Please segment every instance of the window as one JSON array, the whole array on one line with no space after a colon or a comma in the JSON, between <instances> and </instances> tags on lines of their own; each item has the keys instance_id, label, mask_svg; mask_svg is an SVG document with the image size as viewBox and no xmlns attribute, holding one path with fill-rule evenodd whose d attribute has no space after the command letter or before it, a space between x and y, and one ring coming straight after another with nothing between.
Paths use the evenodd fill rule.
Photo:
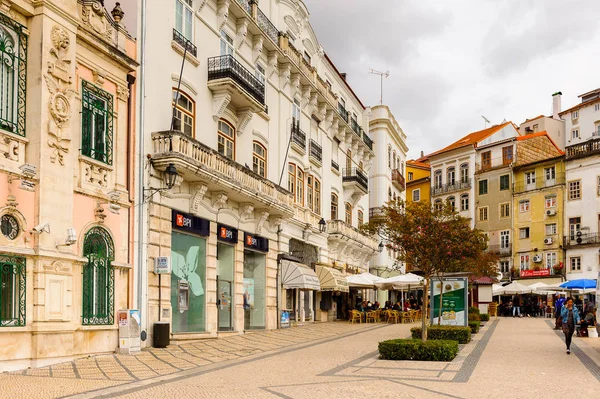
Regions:
<instances>
[{"instance_id":1,"label":"window","mask_svg":"<svg viewBox=\"0 0 600 399\"><path fill-rule=\"evenodd\" d=\"M307 175L307 197L306 199L307 207L312 210L313 209L313 205L314 185L314 179L312 175Z\"/></svg>"},{"instance_id":2,"label":"window","mask_svg":"<svg viewBox=\"0 0 600 399\"><path fill-rule=\"evenodd\" d=\"M581 257L577 256L578 257L571 257L570 260L570 267L571 271L580 271L581 269Z\"/></svg>"},{"instance_id":3,"label":"window","mask_svg":"<svg viewBox=\"0 0 600 399\"><path fill-rule=\"evenodd\" d=\"M547 186L555 184L556 175L556 171L554 166L551 167L545 168L544 169L544 173L546 184Z\"/></svg>"},{"instance_id":4,"label":"window","mask_svg":"<svg viewBox=\"0 0 600 399\"><path fill-rule=\"evenodd\" d=\"M266 173L267 151L265 147L260 143L254 140L253 145L253 171L262 177L266 178Z\"/></svg>"},{"instance_id":5,"label":"window","mask_svg":"<svg viewBox=\"0 0 600 399\"><path fill-rule=\"evenodd\" d=\"M460 210L463 211L468 211L469 209L469 195L467 194L462 194L460 198L461 200L461 206Z\"/></svg>"},{"instance_id":6,"label":"window","mask_svg":"<svg viewBox=\"0 0 600 399\"><path fill-rule=\"evenodd\" d=\"M348 149L346 155L346 166L348 173L350 173L352 166L352 153L350 149Z\"/></svg>"},{"instance_id":7,"label":"window","mask_svg":"<svg viewBox=\"0 0 600 399\"><path fill-rule=\"evenodd\" d=\"M352 206L350 203L346 202L345 205L345 221L348 225L352 225Z\"/></svg>"},{"instance_id":8,"label":"window","mask_svg":"<svg viewBox=\"0 0 600 399\"><path fill-rule=\"evenodd\" d=\"M530 228L528 227L524 227L526 228L520 228L519 231L520 235L520 239L528 239L530 236Z\"/></svg>"},{"instance_id":9,"label":"window","mask_svg":"<svg viewBox=\"0 0 600 399\"><path fill-rule=\"evenodd\" d=\"M528 212L530 209L530 202L527 198L527 200L523 200L519 201L519 211L522 212Z\"/></svg>"},{"instance_id":10,"label":"window","mask_svg":"<svg viewBox=\"0 0 600 399\"><path fill-rule=\"evenodd\" d=\"M576 200L581 199L581 187L580 180L576 180L578 181L571 181L568 183L569 193L569 200Z\"/></svg>"},{"instance_id":11,"label":"window","mask_svg":"<svg viewBox=\"0 0 600 399\"><path fill-rule=\"evenodd\" d=\"M581 219L580 217L576 217L574 218L569 218L569 230L570 240L574 240L577 236L577 232L580 231L581 227Z\"/></svg>"},{"instance_id":12,"label":"window","mask_svg":"<svg viewBox=\"0 0 600 399\"><path fill-rule=\"evenodd\" d=\"M580 138L579 137L579 129L572 129L571 134L572 135L572 139Z\"/></svg>"},{"instance_id":13,"label":"window","mask_svg":"<svg viewBox=\"0 0 600 399\"><path fill-rule=\"evenodd\" d=\"M359 210L357 212L358 225L359 227L363 225L364 221L363 216L363 211Z\"/></svg>"},{"instance_id":14,"label":"window","mask_svg":"<svg viewBox=\"0 0 600 399\"><path fill-rule=\"evenodd\" d=\"M435 211L441 211L443 208L443 204L441 199L436 199L434 203L434 207Z\"/></svg>"},{"instance_id":15,"label":"window","mask_svg":"<svg viewBox=\"0 0 600 399\"><path fill-rule=\"evenodd\" d=\"M392 146L388 145L388 168L391 168L392 166L392 152L391 147Z\"/></svg>"},{"instance_id":16,"label":"window","mask_svg":"<svg viewBox=\"0 0 600 399\"><path fill-rule=\"evenodd\" d=\"M595 104L594 109L595 111L599 111L600 109L600 104Z\"/></svg>"},{"instance_id":17,"label":"window","mask_svg":"<svg viewBox=\"0 0 600 399\"><path fill-rule=\"evenodd\" d=\"M538 124L534 124L533 127L533 132L538 132L539 126Z\"/></svg>"},{"instance_id":18,"label":"window","mask_svg":"<svg viewBox=\"0 0 600 399\"><path fill-rule=\"evenodd\" d=\"M314 201L313 212L320 215L321 213L321 201L320 203L321 187L320 182L319 180L315 178L314 181Z\"/></svg>"},{"instance_id":19,"label":"window","mask_svg":"<svg viewBox=\"0 0 600 399\"><path fill-rule=\"evenodd\" d=\"M578 111L574 111L572 112L571 113L571 118L573 119L577 119L578 117Z\"/></svg>"},{"instance_id":20,"label":"window","mask_svg":"<svg viewBox=\"0 0 600 399\"><path fill-rule=\"evenodd\" d=\"M295 199L295 193L296 173L296 165L292 163L288 163L288 190L294 197Z\"/></svg>"},{"instance_id":21,"label":"window","mask_svg":"<svg viewBox=\"0 0 600 399\"><path fill-rule=\"evenodd\" d=\"M449 196L447 200L453 211L456 209L456 204L455 197L453 196L450 197Z\"/></svg>"},{"instance_id":22,"label":"window","mask_svg":"<svg viewBox=\"0 0 600 399\"><path fill-rule=\"evenodd\" d=\"M299 167L297 167L296 170L296 202L301 205L303 206L304 204L304 193L305 183L304 174L303 170Z\"/></svg>"},{"instance_id":23,"label":"window","mask_svg":"<svg viewBox=\"0 0 600 399\"><path fill-rule=\"evenodd\" d=\"M413 172L408 172L408 180L411 181L413 180ZM599 180L600 182L600 179Z\"/></svg>"},{"instance_id":24,"label":"window","mask_svg":"<svg viewBox=\"0 0 600 399\"><path fill-rule=\"evenodd\" d=\"M453 167L449 167L447 170L447 183L450 185L454 185L455 183L455 168Z\"/></svg>"},{"instance_id":25,"label":"window","mask_svg":"<svg viewBox=\"0 0 600 399\"><path fill-rule=\"evenodd\" d=\"M463 183L467 183L469 180L469 168L468 164L463 164L460 166L460 170L461 176L460 176L462 184Z\"/></svg>"},{"instance_id":26,"label":"window","mask_svg":"<svg viewBox=\"0 0 600 399\"><path fill-rule=\"evenodd\" d=\"M525 182L527 187L529 188L533 188L535 187L536 179L535 171L530 171L532 172L525 172Z\"/></svg>"},{"instance_id":27,"label":"window","mask_svg":"<svg viewBox=\"0 0 600 399\"><path fill-rule=\"evenodd\" d=\"M0 102L0 129L6 130L18 135L25 136L26 91L27 63L27 37L25 34L25 27L13 21L3 14L0 18L0 56L2 60L2 68L0 68Z\"/></svg>"},{"instance_id":28,"label":"window","mask_svg":"<svg viewBox=\"0 0 600 399\"><path fill-rule=\"evenodd\" d=\"M551 224L546 224L545 227L545 234L549 236L550 235L556 235L557 233L557 224L555 223Z\"/></svg>"},{"instance_id":29,"label":"window","mask_svg":"<svg viewBox=\"0 0 600 399\"><path fill-rule=\"evenodd\" d=\"M486 179L484 180L480 180L479 183L479 195L484 195L488 193L488 180Z\"/></svg>"},{"instance_id":30,"label":"window","mask_svg":"<svg viewBox=\"0 0 600 399\"><path fill-rule=\"evenodd\" d=\"M101 89L90 83L82 81L82 139L81 148L82 154L86 156L107 164L112 166L113 138L113 98L111 94Z\"/></svg>"},{"instance_id":31,"label":"window","mask_svg":"<svg viewBox=\"0 0 600 399\"><path fill-rule=\"evenodd\" d=\"M479 221L487 221L488 219L488 207L480 207L479 210Z\"/></svg>"},{"instance_id":32,"label":"window","mask_svg":"<svg viewBox=\"0 0 600 399\"><path fill-rule=\"evenodd\" d=\"M491 162L491 151L486 151L481 154L482 169L484 170L486 169L490 169L492 165Z\"/></svg>"},{"instance_id":33,"label":"window","mask_svg":"<svg viewBox=\"0 0 600 399\"><path fill-rule=\"evenodd\" d=\"M510 271L510 261L500 261L500 271L503 273L509 273Z\"/></svg>"},{"instance_id":34,"label":"window","mask_svg":"<svg viewBox=\"0 0 600 399\"><path fill-rule=\"evenodd\" d=\"M112 325L114 321L114 270L111 263L114 259L114 245L112 239L109 234L104 228L98 227L94 227L85 234L83 249L83 255L87 258L87 262L83 268L83 300L82 311L83 315L82 320L82 325Z\"/></svg>"},{"instance_id":35,"label":"window","mask_svg":"<svg viewBox=\"0 0 600 399\"><path fill-rule=\"evenodd\" d=\"M557 264L557 253L555 252L550 252L546 253L546 268L549 269L550 269Z\"/></svg>"},{"instance_id":36,"label":"window","mask_svg":"<svg viewBox=\"0 0 600 399\"><path fill-rule=\"evenodd\" d=\"M331 220L337 220L338 218L338 198L337 194L333 193L331 195Z\"/></svg>"},{"instance_id":37,"label":"window","mask_svg":"<svg viewBox=\"0 0 600 399\"><path fill-rule=\"evenodd\" d=\"M193 0L176 0L176 8L175 29L187 39L192 41L193 11Z\"/></svg>"},{"instance_id":38,"label":"window","mask_svg":"<svg viewBox=\"0 0 600 399\"><path fill-rule=\"evenodd\" d=\"M227 121L223 120L219 120L218 125L218 153L230 159L235 160L235 131L233 127Z\"/></svg>"},{"instance_id":39,"label":"window","mask_svg":"<svg viewBox=\"0 0 600 399\"><path fill-rule=\"evenodd\" d=\"M320 196L321 190L320 185L320 181L313 176L308 174L307 179L307 207L315 213L320 214Z\"/></svg>"},{"instance_id":40,"label":"window","mask_svg":"<svg viewBox=\"0 0 600 399\"><path fill-rule=\"evenodd\" d=\"M5 327L26 326L26 297L25 293L26 281L26 258L1 254L0 257L0 327Z\"/></svg>"},{"instance_id":41,"label":"window","mask_svg":"<svg viewBox=\"0 0 600 399\"><path fill-rule=\"evenodd\" d=\"M529 255L521 255L520 258L520 270L525 270L529 269Z\"/></svg>"},{"instance_id":42,"label":"window","mask_svg":"<svg viewBox=\"0 0 600 399\"><path fill-rule=\"evenodd\" d=\"M510 232L509 230L505 230L500 232L500 247L503 249L508 249L510 245Z\"/></svg>"},{"instance_id":43,"label":"window","mask_svg":"<svg viewBox=\"0 0 600 399\"><path fill-rule=\"evenodd\" d=\"M556 195L545 196L545 208L552 208L556 207L557 202L557 198Z\"/></svg>"},{"instance_id":44,"label":"window","mask_svg":"<svg viewBox=\"0 0 600 399\"><path fill-rule=\"evenodd\" d=\"M397 160L396 153L394 150L393 155L393 169L397 169Z\"/></svg>"},{"instance_id":45,"label":"window","mask_svg":"<svg viewBox=\"0 0 600 399\"><path fill-rule=\"evenodd\" d=\"M438 188L438 189L442 187L442 171L440 170L436 170L434 173L434 188Z\"/></svg>"},{"instance_id":46,"label":"window","mask_svg":"<svg viewBox=\"0 0 600 399\"><path fill-rule=\"evenodd\" d=\"M510 203L504 203L500 204L500 218L506 218L510 217Z\"/></svg>"},{"instance_id":47,"label":"window","mask_svg":"<svg viewBox=\"0 0 600 399\"><path fill-rule=\"evenodd\" d=\"M265 76L265 70L263 66L259 64L256 64L255 71L255 76L264 86L266 81ZM266 89L265 92L266 94Z\"/></svg>"},{"instance_id":48,"label":"window","mask_svg":"<svg viewBox=\"0 0 600 399\"><path fill-rule=\"evenodd\" d=\"M300 106L300 102L298 99L294 99L294 101L292 104L292 117L294 122L299 126L299 124L301 116Z\"/></svg>"},{"instance_id":49,"label":"window","mask_svg":"<svg viewBox=\"0 0 600 399\"><path fill-rule=\"evenodd\" d=\"M505 175L500 176L500 191L510 190L510 176L507 174Z\"/></svg>"},{"instance_id":50,"label":"window","mask_svg":"<svg viewBox=\"0 0 600 399\"><path fill-rule=\"evenodd\" d=\"M507 146L502 148L502 155L503 165L509 165L512 163L513 159L513 147L511 146Z\"/></svg>"},{"instance_id":51,"label":"window","mask_svg":"<svg viewBox=\"0 0 600 399\"><path fill-rule=\"evenodd\" d=\"M228 55L234 56L235 51L234 50L233 44L233 40L225 31L221 31L220 50L220 54L221 56Z\"/></svg>"},{"instance_id":52,"label":"window","mask_svg":"<svg viewBox=\"0 0 600 399\"><path fill-rule=\"evenodd\" d=\"M412 193L412 198L413 202L419 202L420 200L420 189L414 189Z\"/></svg>"},{"instance_id":53,"label":"window","mask_svg":"<svg viewBox=\"0 0 600 399\"><path fill-rule=\"evenodd\" d=\"M183 92L173 88L173 97L172 101L173 115L173 130L180 131L192 137L194 132L195 108L195 105L193 100Z\"/></svg>"},{"instance_id":54,"label":"window","mask_svg":"<svg viewBox=\"0 0 600 399\"><path fill-rule=\"evenodd\" d=\"M303 54L303 58L305 62L309 65L311 65L311 56L307 53L309 52L304 51Z\"/></svg>"}]
</instances>

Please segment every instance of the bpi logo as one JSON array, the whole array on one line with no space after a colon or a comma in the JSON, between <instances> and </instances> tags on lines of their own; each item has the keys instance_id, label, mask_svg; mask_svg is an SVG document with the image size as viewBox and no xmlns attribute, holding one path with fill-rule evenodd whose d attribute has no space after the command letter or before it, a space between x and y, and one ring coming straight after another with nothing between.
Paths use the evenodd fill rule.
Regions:
<instances>
[{"instance_id":1,"label":"bpi logo","mask_svg":"<svg viewBox=\"0 0 600 399\"><path fill-rule=\"evenodd\" d=\"M257 244L257 239L254 237L250 235L247 235L246 240L246 244L249 246L256 246Z\"/></svg>"},{"instance_id":2,"label":"bpi logo","mask_svg":"<svg viewBox=\"0 0 600 399\"><path fill-rule=\"evenodd\" d=\"M182 227L192 227L192 222L191 218L188 218L183 215L179 214L177 214L176 217L176 225Z\"/></svg>"},{"instance_id":3,"label":"bpi logo","mask_svg":"<svg viewBox=\"0 0 600 399\"><path fill-rule=\"evenodd\" d=\"M220 233L220 237L224 239L232 239L233 237L233 232L224 227L221 227Z\"/></svg>"}]
</instances>

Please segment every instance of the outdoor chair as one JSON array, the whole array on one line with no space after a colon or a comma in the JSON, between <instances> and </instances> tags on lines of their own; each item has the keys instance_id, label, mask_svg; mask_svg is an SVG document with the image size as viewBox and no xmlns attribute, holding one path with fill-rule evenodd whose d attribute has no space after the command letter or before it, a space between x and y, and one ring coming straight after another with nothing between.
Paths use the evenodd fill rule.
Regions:
<instances>
[{"instance_id":1,"label":"outdoor chair","mask_svg":"<svg viewBox=\"0 0 600 399\"><path fill-rule=\"evenodd\" d=\"M377 318L377 312L375 311L370 311L372 312L367 312L366 317L366 323L369 323L371 320L374 324L376 322Z\"/></svg>"},{"instance_id":2,"label":"outdoor chair","mask_svg":"<svg viewBox=\"0 0 600 399\"><path fill-rule=\"evenodd\" d=\"M409 323L410 321L410 313L408 312L402 312L401 315L401 322L404 323Z\"/></svg>"},{"instance_id":3,"label":"outdoor chair","mask_svg":"<svg viewBox=\"0 0 600 399\"><path fill-rule=\"evenodd\" d=\"M392 310L388 310L388 323L392 322L395 323L399 323L400 315L398 311Z\"/></svg>"},{"instance_id":4,"label":"outdoor chair","mask_svg":"<svg viewBox=\"0 0 600 399\"><path fill-rule=\"evenodd\" d=\"M351 313L351 315L349 321L351 323L355 323L353 322L357 321L360 323L362 323L362 316L360 312L356 310L352 310Z\"/></svg>"}]
</instances>

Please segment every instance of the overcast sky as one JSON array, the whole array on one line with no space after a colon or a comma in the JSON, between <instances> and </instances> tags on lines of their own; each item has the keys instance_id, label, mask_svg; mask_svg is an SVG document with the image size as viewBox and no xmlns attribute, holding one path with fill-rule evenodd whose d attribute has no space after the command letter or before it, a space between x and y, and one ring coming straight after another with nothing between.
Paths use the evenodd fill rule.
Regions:
<instances>
[{"instance_id":1,"label":"overcast sky","mask_svg":"<svg viewBox=\"0 0 600 399\"><path fill-rule=\"evenodd\" d=\"M540 114L551 115L552 93L562 91L562 109L579 103L578 94L600 87L600 0L304 0L309 10L311 23L321 44L341 72L347 72L349 82L366 106L379 104L380 77L368 74L370 68L391 73L385 81L383 100L389 106L408 137L409 158L418 157L422 149L426 154L441 148L467 134L484 128L483 114L495 125L506 119L517 124Z\"/></svg>"}]
</instances>

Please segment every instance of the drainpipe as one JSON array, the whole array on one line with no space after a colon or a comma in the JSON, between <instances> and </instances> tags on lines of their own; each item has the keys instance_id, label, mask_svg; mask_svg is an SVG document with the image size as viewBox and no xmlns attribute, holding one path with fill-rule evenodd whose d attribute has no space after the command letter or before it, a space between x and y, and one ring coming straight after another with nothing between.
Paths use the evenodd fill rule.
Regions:
<instances>
[{"instance_id":1,"label":"drainpipe","mask_svg":"<svg viewBox=\"0 0 600 399\"><path fill-rule=\"evenodd\" d=\"M133 105L131 92L136 79L134 75L128 73L127 78L129 96L127 102L127 127L126 156L126 189L129 194L128 201L133 201L135 197L132 192L132 177L131 179L132 161L135 157L132 153L132 140L134 140L132 129L133 121L132 123ZM135 226L135 212L129 212L128 237L128 250L127 259L134 264L132 246L131 244L135 242L135 235L134 228L132 231L132 226ZM127 294L127 308L133 308L133 300L132 285L134 278L134 273L131 269L128 275Z\"/></svg>"}]
</instances>

